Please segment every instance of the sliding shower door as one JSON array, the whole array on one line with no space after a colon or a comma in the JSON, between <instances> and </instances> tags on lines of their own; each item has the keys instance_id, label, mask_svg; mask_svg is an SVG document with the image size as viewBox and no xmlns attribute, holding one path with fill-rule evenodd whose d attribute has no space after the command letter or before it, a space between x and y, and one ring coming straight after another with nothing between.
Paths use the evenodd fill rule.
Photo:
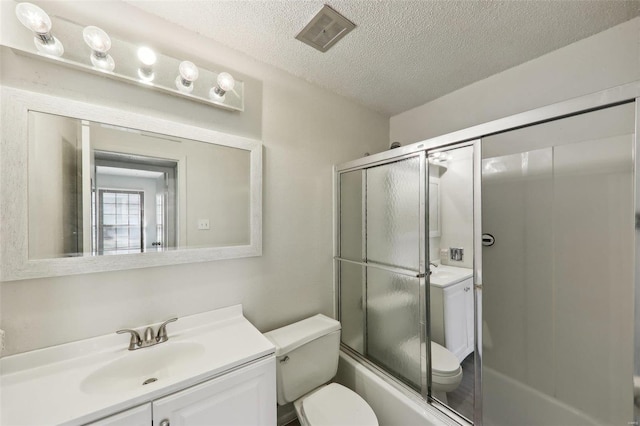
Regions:
<instances>
[{"instance_id":1,"label":"sliding shower door","mask_svg":"<svg viewBox=\"0 0 640 426\"><path fill-rule=\"evenodd\" d=\"M634 163L633 155L635 104L626 104L487 137L482 140L482 232L493 236L494 244L483 248L483 366L482 370L483 425L569 425L630 424L633 420L633 377Z\"/></svg>"},{"instance_id":2,"label":"sliding shower door","mask_svg":"<svg viewBox=\"0 0 640 426\"><path fill-rule=\"evenodd\" d=\"M340 317L343 329L342 342L400 380L419 391L426 388L425 318L426 300L424 287L426 167L424 153L419 153L408 158L340 174L339 189L340 193L339 214L340 229L338 262L340 289Z\"/></svg>"}]
</instances>

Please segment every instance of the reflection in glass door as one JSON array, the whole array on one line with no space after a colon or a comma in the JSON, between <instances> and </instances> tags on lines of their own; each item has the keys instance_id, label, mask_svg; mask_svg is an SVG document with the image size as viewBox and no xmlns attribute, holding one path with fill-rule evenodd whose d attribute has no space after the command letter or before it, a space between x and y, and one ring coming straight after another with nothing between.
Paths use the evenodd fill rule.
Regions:
<instances>
[{"instance_id":1,"label":"reflection in glass door","mask_svg":"<svg viewBox=\"0 0 640 426\"><path fill-rule=\"evenodd\" d=\"M483 249L483 425L565 425L630 424L633 419L633 273L634 261L633 146L635 111L632 103L521 129L485 138L482 142L482 232L493 236L496 243Z\"/></svg>"},{"instance_id":2,"label":"reflection in glass door","mask_svg":"<svg viewBox=\"0 0 640 426\"><path fill-rule=\"evenodd\" d=\"M429 260L430 264L429 289L429 321L431 344L431 391L432 396L469 420L474 419L476 358L475 347L475 298L474 273L474 192L475 146L466 146L440 149L428 152L429 171L428 175L429 191Z\"/></svg>"}]
</instances>

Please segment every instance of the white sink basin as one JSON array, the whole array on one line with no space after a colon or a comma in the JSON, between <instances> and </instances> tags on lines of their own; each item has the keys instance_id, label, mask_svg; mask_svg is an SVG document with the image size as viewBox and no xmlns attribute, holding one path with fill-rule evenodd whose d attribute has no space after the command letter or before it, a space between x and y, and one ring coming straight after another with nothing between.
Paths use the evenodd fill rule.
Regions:
<instances>
[{"instance_id":1,"label":"white sink basin","mask_svg":"<svg viewBox=\"0 0 640 426\"><path fill-rule=\"evenodd\" d=\"M436 267L431 268L430 285L440 287L446 287L457 283L473 276L473 270L468 268L463 268L444 265L439 265L436 269Z\"/></svg>"},{"instance_id":2,"label":"white sink basin","mask_svg":"<svg viewBox=\"0 0 640 426\"><path fill-rule=\"evenodd\" d=\"M431 276L432 280L441 281L449 281L455 279L459 277L459 274L454 273L454 272L443 270L435 270L435 271L434 273L433 271Z\"/></svg>"},{"instance_id":3,"label":"white sink basin","mask_svg":"<svg viewBox=\"0 0 640 426\"><path fill-rule=\"evenodd\" d=\"M81 383L82 391L89 394L99 394L128 391L137 387L147 386L155 383L160 384L164 380L185 373L193 363L204 355L205 351L204 346L197 343L187 342L174 342L169 341L145 348L129 351L122 357L107 364L85 378Z\"/></svg>"}]
</instances>

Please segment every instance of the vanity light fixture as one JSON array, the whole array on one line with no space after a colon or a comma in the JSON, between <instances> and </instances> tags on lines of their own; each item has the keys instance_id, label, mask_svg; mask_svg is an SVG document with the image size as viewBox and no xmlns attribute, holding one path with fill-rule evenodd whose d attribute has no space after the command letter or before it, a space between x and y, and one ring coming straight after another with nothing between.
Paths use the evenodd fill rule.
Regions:
<instances>
[{"instance_id":1,"label":"vanity light fixture","mask_svg":"<svg viewBox=\"0 0 640 426\"><path fill-rule=\"evenodd\" d=\"M175 83L177 88L180 92L187 93L192 93L194 86L194 81L198 78L199 74L198 69L196 65L189 61L182 61L179 66L179 74L176 78Z\"/></svg>"},{"instance_id":2,"label":"vanity light fixture","mask_svg":"<svg viewBox=\"0 0 640 426\"><path fill-rule=\"evenodd\" d=\"M123 82L144 85L153 90L177 96L218 108L235 111L244 111L244 98L245 84L242 80L237 81L227 72L220 72L198 67L192 62L165 55L153 50L145 43L132 42L114 37L96 25L83 25L72 21L62 16L49 15L38 6L28 2L17 0L15 6L16 19L31 32L25 31L20 37L10 38L9 43L3 44L18 53L67 66ZM53 36L51 29L54 24L56 28L56 35L66 42L64 48L59 39ZM231 96L224 96L229 91L233 92ZM195 80L201 81L196 85Z\"/></svg>"},{"instance_id":3,"label":"vanity light fixture","mask_svg":"<svg viewBox=\"0 0 640 426\"><path fill-rule=\"evenodd\" d=\"M15 10L18 19L24 26L34 32L34 44L39 52L47 55L58 56L62 56L64 52L63 44L55 37L51 33L52 22L49 16L39 7L30 3L22 2L17 5Z\"/></svg>"},{"instance_id":4,"label":"vanity light fixture","mask_svg":"<svg viewBox=\"0 0 640 426\"><path fill-rule=\"evenodd\" d=\"M141 65L138 70L138 74L139 78L145 82L150 82L154 80L155 74L152 66L156 63L157 57L154 51L148 47L144 46L138 49L137 54L139 61L140 59Z\"/></svg>"},{"instance_id":5,"label":"vanity light fixture","mask_svg":"<svg viewBox=\"0 0 640 426\"><path fill-rule=\"evenodd\" d=\"M111 47L111 39L105 31L95 26L86 26L83 31L83 37L86 44L91 48L92 52L90 58L92 65L99 70L112 71L115 67L115 62L108 52Z\"/></svg>"},{"instance_id":6,"label":"vanity light fixture","mask_svg":"<svg viewBox=\"0 0 640 426\"><path fill-rule=\"evenodd\" d=\"M209 93L210 98L215 101L224 102L226 92L233 90L235 84L235 80L232 75L226 72L223 72L218 75L217 80L217 85L212 88Z\"/></svg>"}]
</instances>

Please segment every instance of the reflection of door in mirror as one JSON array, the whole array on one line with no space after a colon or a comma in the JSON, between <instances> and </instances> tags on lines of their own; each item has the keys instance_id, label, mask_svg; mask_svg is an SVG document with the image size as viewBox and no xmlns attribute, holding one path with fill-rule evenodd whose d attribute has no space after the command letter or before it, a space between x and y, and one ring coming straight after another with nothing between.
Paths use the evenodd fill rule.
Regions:
<instances>
[{"instance_id":1,"label":"reflection of door in mirror","mask_svg":"<svg viewBox=\"0 0 640 426\"><path fill-rule=\"evenodd\" d=\"M176 246L176 190L175 185L178 162L145 156L99 151L94 151L95 177L95 187L93 191L98 193L98 202L94 206L93 252L99 254L125 254L164 250Z\"/></svg>"},{"instance_id":2,"label":"reflection of door in mirror","mask_svg":"<svg viewBox=\"0 0 640 426\"><path fill-rule=\"evenodd\" d=\"M82 170L79 166L81 147L80 128L78 120L41 113L37 120L29 120L29 133L32 139L39 140L38 144L29 144L29 178L28 182L29 202L34 208L29 208L29 258L34 259L73 256L83 252L82 179Z\"/></svg>"}]
</instances>

